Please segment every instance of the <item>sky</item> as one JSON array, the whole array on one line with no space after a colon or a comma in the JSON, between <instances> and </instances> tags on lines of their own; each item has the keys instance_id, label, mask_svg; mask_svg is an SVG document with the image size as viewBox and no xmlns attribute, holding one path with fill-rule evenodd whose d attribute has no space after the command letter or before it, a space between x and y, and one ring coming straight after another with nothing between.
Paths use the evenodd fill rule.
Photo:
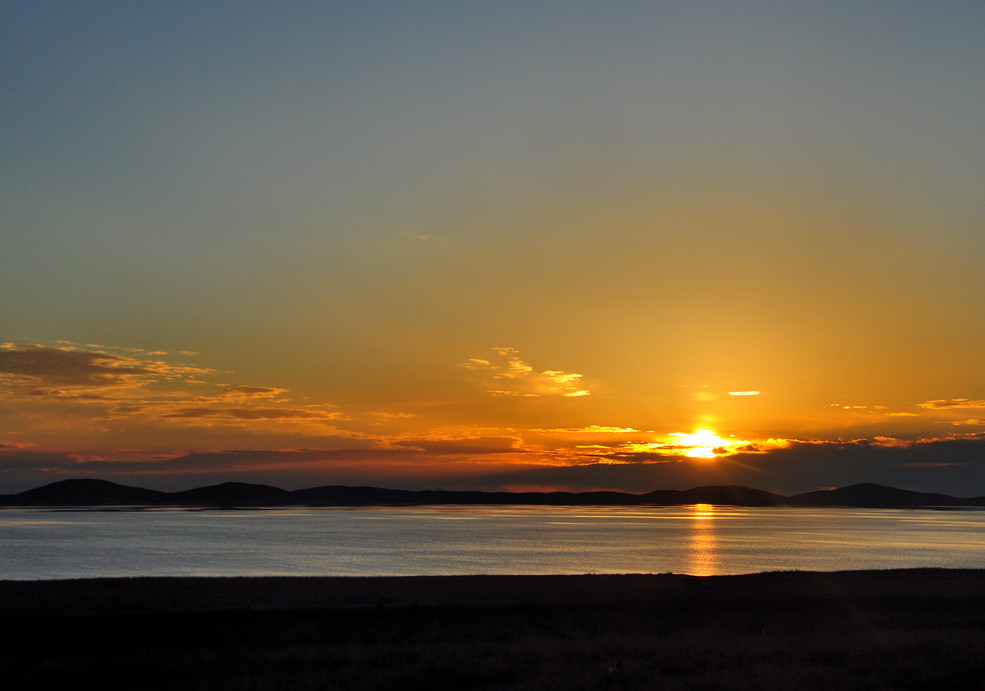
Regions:
<instances>
[{"instance_id":1,"label":"sky","mask_svg":"<svg viewBox=\"0 0 985 691\"><path fill-rule=\"evenodd\" d=\"M0 12L0 494L81 476L170 491L234 480L294 488L343 484L403 488L645 491L738 483L787 494L866 481L965 497L985 495L985 10L984 2L306 2L11 2Z\"/></svg>"}]
</instances>

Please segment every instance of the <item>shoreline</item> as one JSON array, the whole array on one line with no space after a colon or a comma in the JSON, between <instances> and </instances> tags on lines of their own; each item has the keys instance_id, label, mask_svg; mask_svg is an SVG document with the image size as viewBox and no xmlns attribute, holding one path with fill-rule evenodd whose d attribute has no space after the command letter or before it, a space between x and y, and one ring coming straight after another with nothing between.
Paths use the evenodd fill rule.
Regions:
<instances>
[{"instance_id":1,"label":"shoreline","mask_svg":"<svg viewBox=\"0 0 985 691\"><path fill-rule=\"evenodd\" d=\"M58 687L93 678L102 689L204 689L270 688L391 691L422 689L544 690L651 689L873 689L976 688L985 674L985 569L911 569L881 571L777 572L732 576L641 575L519 576L117 578L52 581L0 581L0 619L15 635L0 651L7 689Z\"/></svg>"},{"instance_id":2,"label":"shoreline","mask_svg":"<svg viewBox=\"0 0 985 691\"><path fill-rule=\"evenodd\" d=\"M911 568L907 569L845 571L783 571L733 575L699 576L676 574L489 575L407 576L299 576L133 577L50 580L0 580L0 617L67 616L120 614L195 613L244 610L324 610L390 606L472 606L595 604L659 604L690 602L756 601L765 605L796 601L915 599L926 601L960 598L985 603L985 569Z\"/></svg>"}]
</instances>

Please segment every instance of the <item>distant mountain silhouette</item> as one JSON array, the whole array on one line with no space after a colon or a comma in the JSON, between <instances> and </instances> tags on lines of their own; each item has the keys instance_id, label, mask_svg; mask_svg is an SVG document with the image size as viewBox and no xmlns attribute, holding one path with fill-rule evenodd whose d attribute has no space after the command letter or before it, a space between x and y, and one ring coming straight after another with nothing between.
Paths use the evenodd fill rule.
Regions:
<instances>
[{"instance_id":1,"label":"distant mountain silhouette","mask_svg":"<svg viewBox=\"0 0 985 691\"><path fill-rule=\"evenodd\" d=\"M71 479L53 483L17 494L0 497L0 505L43 506L153 505L165 502L168 494L164 492L122 485L108 481L96 479Z\"/></svg>"},{"instance_id":2,"label":"distant mountain silhouette","mask_svg":"<svg viewBox=\"0 0 985 691\"><path fill-rule=\"evenodd\" d=\"M286 490L266 485L235 482L227 482L221 484L197 488L179 492L170 493L166 495L168 503L172 502L182 505L230 506L274 506L293 503L291 499L292 493Z\"/></svg>"},{"instance_id":3,"label":"distant mountain silhouette","mask_svg":"<svg viewBox=\"0 0 985 691\"><path fill-rule=\"evenodd\" d=\"M645 505L674 506L700 504L743 506L777 506L916 507L985 506L985 497L961 499L941 494L917 492L868 483L854 485L838 489L809 492L788 497L760 490L734 485L700 487L687 490L658 490L643 494L602 491L576 493L566 492L497 492L430 490L415 491L372 487L326 486L289 491L267 485L230 482L178 492L164 492L122 485L99 479L71 479L57 482L13 495L0 495L0 506L181 506L226 507L420 505L485 505L620 506Z\"/></svg>"},{"instance_id":4,"label":"distant mountain silhouette","mask_svg":"<svg viewBox=\"0 0 985 691\"><path fill-rule=\"evenodd\" d=\"M868 483L862 483L836 489L817 491L796 495L789 500L790 504L816 506L888 507L935 506L949 506L967 504L966 500L960 500L950 496L941 494L917 492Z\"/></svg>"},{"instance_id":5,"label":"distant mountain silhouette","mask_svg":"<svg viewBox=\"0 0 985 691\"><path fill-rule=\"evenodd\" d=\"M312 505L383 505L417 503L450 503L439 501L430 502L414 500L415 495L422 494L411 491L380 488L374 487L324 486L312 488L296 490L291 493L293 499L299 504ZM476 493L461 493L465 494L478 494Z\"/></svg>"}]
</instances>

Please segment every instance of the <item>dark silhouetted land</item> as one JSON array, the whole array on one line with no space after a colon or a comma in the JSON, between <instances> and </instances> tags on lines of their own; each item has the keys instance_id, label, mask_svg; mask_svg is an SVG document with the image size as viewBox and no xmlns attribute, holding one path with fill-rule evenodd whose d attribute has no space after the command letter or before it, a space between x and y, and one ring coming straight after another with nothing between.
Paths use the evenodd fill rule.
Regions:
<instances>
[{"instance_id":1,"label":"dark silhouetted land","mask_svg":"<svg viewBox=\"0 0 985 691\"><path fill-rule=\"evenodd\" d=\"M17 494L0 496L0 506L195 506L228 507L417 505L524 505L569 506L689 505L700 503L739 506L776 506L917 507L985 506L985 497L959 498L941 494L917 492L865 483L833 490L814 491L789 497L756 489L733 485L699 487L688 490L658 490L642 494L602 491L576 493L566 492L496 492L427 490L415 491L368 487L328 486L290 491L266 485L230 482L178 492L165 492L123 485L99 479L74 479L56 482Z\"/></svg>"},{"instance_id":2,"label":"dark silhouetted land","mask_svg":"<svg viewBox=\"0 0 985 691\"><path fill-rule=\"evenodd\" d=\"M4 689L75 687L84 679L103 689L718 689L918 689L979 688L985 671L985 570L904 570L826 573L780 573L715 577L664 575L406 577L402 578L150 578L59 581L0 582L0 616L9 640L0 650Z\"/></svg>"}]
</instances>

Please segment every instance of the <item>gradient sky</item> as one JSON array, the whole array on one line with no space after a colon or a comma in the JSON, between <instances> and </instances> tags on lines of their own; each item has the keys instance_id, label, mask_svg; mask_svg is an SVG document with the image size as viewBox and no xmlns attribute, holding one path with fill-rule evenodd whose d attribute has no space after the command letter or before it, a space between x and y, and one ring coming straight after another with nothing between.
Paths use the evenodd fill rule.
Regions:
<instances>
[{"instance_id":1,"label":"gradient sky","mask_svg":"<svg viewBox=\"0 0 985 691\"><path fill-rule=\"evenodd\" d=\"M329 484L368 484L408 488L619 489L636 492L731 482L787 493L868 481L966 496L985 494L985 2L645 3L577 2L93 2L3 2L0 14L0 492L14 492L67 477L96 477L166 490L240 479L291 488Z\"/></svg>"}]
</instances>

